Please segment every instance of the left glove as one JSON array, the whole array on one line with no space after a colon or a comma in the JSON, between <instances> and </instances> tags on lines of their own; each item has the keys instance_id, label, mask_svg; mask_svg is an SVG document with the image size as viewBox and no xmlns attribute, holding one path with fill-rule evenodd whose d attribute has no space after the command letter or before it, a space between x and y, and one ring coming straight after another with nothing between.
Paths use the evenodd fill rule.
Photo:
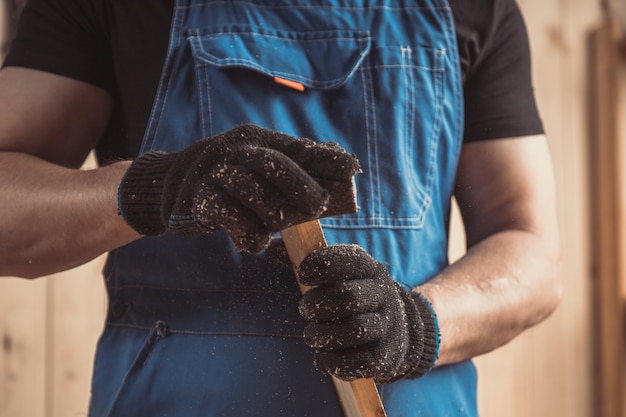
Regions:
<instances>
[{"instance_id":1,"label":"left glove","mask_svg":"<svg viewBox=\"0 0 626 417\"><path fill-rule=\"evenodd\" d=\"M333 215L331 194L342 195L337 190L352 186L352 176L360 170L357 159L334 142L320 143L304 138L300 139L253 125L247 124L199 141L177 152L149 152L136 159L128 169L119 187L119 210L125 221L138 232L147 236L157 236L167 231L180 236L195 236L225 228L239 250L255 253L265 248L273 234L290 226L314 219L322 215Z\"/></svg>"},{"instance_id":2,"label":"left glove","mask_svg":"<svg viewBox=\"0 0 626 417\"><path fill-rule=\"evenodd\" d=\"M416 378L430 371L437 358L439 346L439 334L436 316L429 301L420 294L407 291L391 278L384 266L357 245L333 245L314 251L303 260L297 273L303 285L315 286L301 297L300 312L309 322L304 331L305 341L315 349L314 365L321 371L345 380L352 380L360 378L374 378L377 383L388 383L404 378Z\"/></svg>"}]
</instances>

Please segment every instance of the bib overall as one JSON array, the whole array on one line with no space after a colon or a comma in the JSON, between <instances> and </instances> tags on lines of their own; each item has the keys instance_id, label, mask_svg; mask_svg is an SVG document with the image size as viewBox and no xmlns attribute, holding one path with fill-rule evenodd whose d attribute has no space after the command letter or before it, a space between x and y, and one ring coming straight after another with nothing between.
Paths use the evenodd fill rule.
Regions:
<instances>
[{"instance_id":1,"label":"bib overall","mask_svg":"<svg viewBox=\"0 0 626 417\"><path fill-rule=\"evenodd\" d=\"M364 173L356 176L359 213L322 220L329 243L357 243L386 265L393 277L408 289L424 282L447 265L447 234L450 202L462 137L462 91L454 25L446 0L336 0L311 3L303 0L258 0L252 1L176 0L167 55L141 152L155 150L174 151L243 123L253 123L296 136L322 141L336 141L359 157ZM224 231L196 238L179 238L168 234L157 238L143 238L110 253L104 272L110 302L105 331L98 342L90 413L92 417L296 416L332 417L343 415L329 377L313 369L313 352L302 340L304 322L297 310L299 291L290 267L273 262L263 253L255 255L237 253ZM476 378L473 364L469 362L439 367L422 378L378 386L389 416L476 416ZM274 77L301 83L304 92L276 82Z\"/></svg>"}]
</instances>

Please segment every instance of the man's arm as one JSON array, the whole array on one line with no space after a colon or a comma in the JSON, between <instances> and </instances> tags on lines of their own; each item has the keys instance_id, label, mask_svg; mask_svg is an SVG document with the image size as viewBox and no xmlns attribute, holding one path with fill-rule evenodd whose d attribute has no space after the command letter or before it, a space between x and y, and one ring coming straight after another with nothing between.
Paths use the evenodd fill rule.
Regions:
<instances>
[{"instance_id":1,"label":"man's arm","mask_svg":"<svg viewBox=\"0 0 626 417\"><path fill-rule=\"evenodd\" d=\"M562 288L560 278L560 248L552 167L546 140L544 135L469 143L463 147L457 178L456 196L465 225L468 249L467 254L432 280L416 289L432 301L440 323L441 343L439 365L461 361L490 351L506 343L526 329L544 319L554 311L560 299Z\"/></svg>"},{"instance_id":2,"label":"man's arm","mask_svg":"<svg viewBox=\"0 0 626 417\"><path fill-rule=\"evenodd\" d=\"M105 131L111 112L111 96L99 87L64 77L29 69L9 67L0 72L0 276L36 277L64 270L81 264L107 251L136 239L139 235L131 229L117 213L117 187L128 165L124 162L88 171L78 170L87 155Z\"/></svg>"}]
</instances>

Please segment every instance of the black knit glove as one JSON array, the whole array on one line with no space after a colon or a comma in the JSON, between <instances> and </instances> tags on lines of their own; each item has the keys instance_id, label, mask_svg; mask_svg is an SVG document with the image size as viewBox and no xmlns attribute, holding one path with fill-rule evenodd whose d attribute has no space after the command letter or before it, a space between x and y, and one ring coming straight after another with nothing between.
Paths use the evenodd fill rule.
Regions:
<instances>
[{"instance_id":1,"label":"black knit glove","mask_svg":"<svg viewBox=\"0 0 626 417\"><path fill-rule=\"evenodd\" d=\"M197 142L185 149L174 153L150 152L135 160L125 175L119 187L119 210L128 224L141 234L151 236L160 235L167 230L177 235L192 236L210 232L222 227L226 228L238 250L256 253L265 247L273 234L289 226L317 218L328 210L330 194L342 194L341 189L351 190L353 175L359 171L358 161L336 143L317 143L307 139L298 139L253 125L243 125L214 137Z\"/></svg>"},{"instance_id":2,"label":"black knit glove","mask_svg":"<svg viewBox=\"0 0 626 417\"><path fill-rule=\"evenodd\" d=\"M345 380L352 380L360 378L374 378L377 383L391 382L403 378L416 378L426 373L432 368L437 357L439 345L439 335L436 317L429 302L422 295L408 292L390 277L384 266L357 245L335 245L316 250L305 258L299 267L298 274L303 284L315 287L303 295L300 305L300 311L304 318L310 321L304 332L305 339L316 351L314 361L319 370Z\"/></svg>"}]
</instances>

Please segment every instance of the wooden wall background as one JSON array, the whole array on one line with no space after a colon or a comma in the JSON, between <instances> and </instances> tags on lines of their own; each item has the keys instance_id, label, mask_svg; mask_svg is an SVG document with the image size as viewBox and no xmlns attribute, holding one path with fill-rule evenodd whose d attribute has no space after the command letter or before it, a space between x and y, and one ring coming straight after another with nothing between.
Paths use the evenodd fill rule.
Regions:
<instances>
[{"instance_id":1,"label":"wooden wall background","mask_svg":"<svg viewBox=\"0 0 626 417\"><path fill-rule=\"evenodd\" d=\"M591 417L595 415L592 409L592 326L589 212L587 79L588 73L586 41L589 31L601 22L599 0L518 0L527 21L533 54L533 73L538 102L549 138L556 172L566 288L562 304L551 318L501 349L477 359L479 371L479 402L482 417ZM94 347L102 327L106 303L100 274L103 258L71 271L34 281L11 278L0 279L0 417L86 417ZM451 257L455 258L463 252L462 231L455 217Z\"/></svg>"}]
</instances>

